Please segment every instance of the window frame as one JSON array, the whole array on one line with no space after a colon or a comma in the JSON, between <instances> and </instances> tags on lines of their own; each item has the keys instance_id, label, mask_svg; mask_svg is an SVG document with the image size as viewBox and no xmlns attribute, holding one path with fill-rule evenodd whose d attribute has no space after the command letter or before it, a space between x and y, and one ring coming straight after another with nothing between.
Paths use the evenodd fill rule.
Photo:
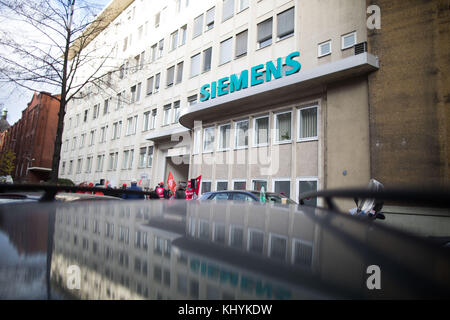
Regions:
<instances>
[{"instance_id":1,"label":"window frame","mask_svg":"<svg viewBox=\"0 0 450 320\"><path fill-rule=\"evenodd\" d=\"M297 142L300 142L315 141L319 140L319 134L320 130L319 123L320 123L319 118L319 113L320 109L319 108L319 104L308 106L302 107L298 107L297 110L298 113L297 118ZM301 138L301 123L302 119L301 112L303 110L312 109L316 107L316 136L313 137Z\"/></svg>"},{"instance_id":2,"label":"window frame","mask_svg":"<svg viewBox=\"0 0 450 320\"><path fill-rule=\"evenodd\" d=\"M291 183L292 184L291 178L272 178L272 192L276 193L275 188L276 181L277 182L289 182L289 194L288 198L291 199L292 193Z\"/></svg>"},{"instance_id":3,"label":"window frame","mask_svg":"<svg viewBox=\"0 0 450 320\"><path fill-rule=\"evenodd\" d=\"M300 186L300 182L307 182L312 181L316 182L317 190L319 190L319 178L316 176L302 176L296 178L296 202L299 203ZM318 198L316 204L319 205L320 198L319 200Z\"/></svg>"},{"instance_id":4,"label":"window frame","mask_svg":"<svg viewBox=\"0 0 450 320\"><path fill-rule=\"evenodd\" d=\"M287 144L292 143L293 139L292 135L293 127L293 123L292 110L287 110L289 111L283 111L275 113L274 114L274 122L273 143L274 145L283 144ZM290 139L286 140L277 140L278 122L278 116L284 114L286 114L289 113L291 114Z\"/></svg>"},{"instance_id":5,"label":"window frame","mask_svg":"<svg viewBox=\"0 0 450 320\"><path fill-rule=\"evenodd\" d=\"M214 143L215 137L215 126L212 126L204 128L203 127L202 145L202 153L214 153L214 147L215 141ZM213 140L211 144L211 150L206 150L205 145L205 140L206 134L205 134L207 130L212 130L213 132Z\"/></svg>"},{"instance_id":6,"label":"window frame","mask_svg":"<svg viewBox=\"0 0 450 320\"><path fill-rule=\"evenodd\" d=\"M341 50L345 50L354 47L357 43L357 31L353 31L346 34L341 35ZM353 44L349 46L345 46L344 43L344 38L351 35L354 35L354 42Z\"/></svg>"},{"instance_id":7,"label":"window frame","mask_svg":"<svg viewBox=\"0 0 450 320\"><path fill-rule=\"evenodd\" d=\"M264 147L269 146L270 138L270 116L271 115L268 114L259 116L253 118L253 147ZM258 144L257 141L257 128L256 123L257 125L257 120L262 119L264 118L268 118L268 126L267 131L268 129L267 136L267 142Z\"/></svg>"},{"instance_id":8,"label":"window frame","mask_svg":"<svg viewBox=\"0 0 450 320\"><path fill-rule=\"evenodd\" d=\"M325 41L318 44L318 58L324 57L332 54L332 39ZM326 44L328 44L329 42L330 47L330 51L327 53L321 53L321 47Z\"/></svg>"},{"instance_id":9,"label":"window frame","mask_svg":"<svg viewBox=\"0 0 450 320\"><path fill-rule=\"evenodd\" d=\"M218 143L217 147L217 151L227 151L231 149L231 138L232 134L231 133L232 129L232 125L231 122L227 122L229 123L225 123L218 126L219 139L217 139L217 143ZM229 131L229 136L228 147L224 148L221 148L221 142L222 135L221 128L227 126L231 127L230 128Z\"/></svg>"}]
</instances>

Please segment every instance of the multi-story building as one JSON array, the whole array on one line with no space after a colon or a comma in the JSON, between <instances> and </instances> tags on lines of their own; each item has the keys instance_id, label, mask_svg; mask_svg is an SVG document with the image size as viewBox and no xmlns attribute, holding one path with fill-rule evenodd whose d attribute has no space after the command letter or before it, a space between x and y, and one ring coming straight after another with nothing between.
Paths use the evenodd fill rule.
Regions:
<instances>
[{"instance_id":1,"label":"multi-story building","mask_svg":"<svg viewBox=\"0 0 450 320\"><path fill-rule=\"evenodd\" d=\"M46 92L35 92L26 109L23 110L21 119L4 132L4 136L0 150L3 151L10 150L14 152L16 157L14 161L15 168L12 176L15 182L21 182L36 183L47 180L51 171L53 154L59 107L59 102L56 97Z\"/></svg>"},{"instance_id":2,"label":"multi-story building","mask_svg":"<svg viewBox=\"0 0 450 320\"><path fill-rule=\"evenodd\" d=\"M367 74L378 69L378 58L366 52L366 4L361 1L341 1L307 2L295 0L259 1L210 0L198 2L180 1L112 1L109 6L118 10L110 19L108 26L88 45L88 49L97 48L98 53L110 53L111 57L103 71L107 78L103 89L85 88L90 97L67 107L59 176L78 182L105 179L116 185L129 182L131 178L142 179L142 185L151 187L166 179L171 170L177 183L202 174L202 191L225 189L258 189L264 185L266 189L285 193L295 200L300 192L318 188L367 184L370 177L368 94Z\"/></svg>"}]
</instances>

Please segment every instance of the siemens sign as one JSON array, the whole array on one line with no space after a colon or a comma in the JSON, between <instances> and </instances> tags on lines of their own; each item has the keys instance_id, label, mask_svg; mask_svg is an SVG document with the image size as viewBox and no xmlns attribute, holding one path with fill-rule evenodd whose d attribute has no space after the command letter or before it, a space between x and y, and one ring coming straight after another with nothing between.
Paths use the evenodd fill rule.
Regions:
<instances>
[{"instance_id":1,"label":"siemens sign","mask_svg":"<svg viewBox=\"0 0 450 320\"><path fill-rule=\"evenodd\" d=\"M201 95L200 100L201 102L234 92L249 87L249 78L250 80L250 86L255 86L272 80L272 78L277 79L281 78L283 75L283 67L282 58L278 58L276 61L276 65L271 61L266 62L266 64L260 64L251 68L250 70L243 70L239 76L235 74L220 79L216 82L215 80L210 84L206 84L201 87ZM300 56L300 52L296 51L288 55L285 60L285 64L291 68L284 71L284 76L288 76L301 70L301 63L293 59ZM264 66L266 71L265 78L263 72Z\"/></svg>"}]
</instances>

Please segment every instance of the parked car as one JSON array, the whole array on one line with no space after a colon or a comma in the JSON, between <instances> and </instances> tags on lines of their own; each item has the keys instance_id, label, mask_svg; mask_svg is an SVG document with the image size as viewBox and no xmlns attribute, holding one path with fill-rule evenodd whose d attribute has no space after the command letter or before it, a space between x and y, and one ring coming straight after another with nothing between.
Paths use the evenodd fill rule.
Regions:
<instances>
[{"instance_id":1,"label":"parked car","mask_svg":"<svg viewBox=\"0 0 450 320\"><path fill-rule=\"evenodd\" d=\"M226 200L241 201L260 202L261 193L258 191L230 190L225 191L207 192L200 196L199 200ZM287 204L296 204L296 202L281 194L272 192L266 192L265 194L266 202L270 203Z\"/></svg>"}]
</instances>

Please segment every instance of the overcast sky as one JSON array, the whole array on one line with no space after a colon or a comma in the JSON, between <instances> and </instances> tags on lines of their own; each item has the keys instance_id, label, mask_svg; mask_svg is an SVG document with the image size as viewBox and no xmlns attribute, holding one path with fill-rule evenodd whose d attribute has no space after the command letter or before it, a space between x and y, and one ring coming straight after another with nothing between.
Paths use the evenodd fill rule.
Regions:
<instances>
[{"instance_id":1,"label":"overcast sky","mask_svg":"<svg viewBox=\"0 0 450 320\"><path fill-rule=\"evenodd\" d=\"M7 120L11 125L18 121L22 115L22 111L27 107L27 103L30 102L33 95L33 92L20 87L18 87L13 84L0 84L0 109L6 107L8 111L8 115ZM87 0L94 5L99 7L103 7L107 5L111 0ZM58 92L56 92L50 92L54 94Z\"/></svg>"}]
</instances>

